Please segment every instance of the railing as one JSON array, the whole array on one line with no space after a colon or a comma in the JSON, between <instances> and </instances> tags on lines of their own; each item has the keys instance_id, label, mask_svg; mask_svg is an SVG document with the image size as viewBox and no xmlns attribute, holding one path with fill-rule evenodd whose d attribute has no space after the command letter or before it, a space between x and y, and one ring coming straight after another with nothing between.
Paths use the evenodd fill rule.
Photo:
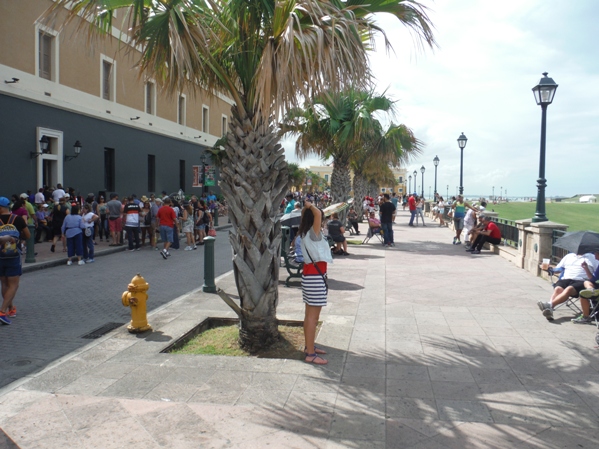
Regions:
<instances>
[{"instance_id":1,"label":"railing","mask_svg":"<svg viewBox=\"0 0 599 449\"><path fill-rule=\"evenodd\" d=\"M564 256L569 252L564 249L556 247L555 243L558 238L564 235L567 231L553 229L552 238L552 245L551 264L555 264L559 263Z\"/></svg>"},{"instance_id":2,"label":"railing","mask_svg":"<svg viewBox=\"0 0 599 449\"><path fill-rule=\"evenodd\" d=\"M519 232L516 226L515 221L511 220L494 217L491 218L497 225L500 230L502 238L503 238L506 245L514 248L518 248Z\"/></svg>"}]
</instances>

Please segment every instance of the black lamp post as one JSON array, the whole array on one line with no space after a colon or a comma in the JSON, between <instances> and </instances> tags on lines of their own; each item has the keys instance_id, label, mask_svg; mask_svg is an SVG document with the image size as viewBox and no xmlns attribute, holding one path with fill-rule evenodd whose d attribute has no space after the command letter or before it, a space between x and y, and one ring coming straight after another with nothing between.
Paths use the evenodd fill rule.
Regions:
<instances>
[{"instance_id":1,"label":"black lamp post","mask_svg":"<svg viewBox=\"0 0 599 449\"><path fill-rule=\"evenodd\" d=\"M414 188L413 192L417 194L417 172L415 169L413 173L414 179Z\"/></svg>"},{"instance_id":2,"label":"black lamp post","mask_svg":"<svg viewBox=\"0 0 599 449\"><path fill-rule=\"evenodd\" d=\"M495 199L494 192L495 187L493 185L492 190L492 201L496 200Z\"/></svg>"},{"instance_id":3,"label":"black lamp post","mask_svg":"<svg viewBox=\"0 0 599 449\"><path fill-rule=\"evenodd\" d=\"M460 177L459 194L462 195L463 193L463 150L465 147L467 143L468 138L464 135L463 131L458 139L457 139L459 147L461 151L460 166Z\"/></svg>"},{"instance_id":4,"label":"black lamp post","mask_svg":"<svg viewBox=\"0 0 599 449\"><path fill-rule=\"evenodd\" d=\"M201 157L202 163L202 192L206 194L207 189L206 188L206 161L209 156L204 152Z\"/></svg>"},{"instance_id":5,"label":"black lamp post","mask_svg":"<svg viewBox=\"0 0 599 449\"><path fill-rule=\"evenodd\" d=\"M422 184L421 189L422 187L421 197L424 198L424 178L425 168L423 165L420 170L422 174Z\"/></svg>"},{"instance_id":6,"label":"black lamp post","mask_svg":"<svg viewBox=\"0 0 599 449\"><path fill-rule=\"evenodd\" d=\"M446 196L445 200L448 201L449 197L448 193L449 185L447 185L446 190Z\"/></svg>"},{"instance_id":7,"label":"black lamp post","mask_svg":"<svg viewBox=\"0 0 599 449\"><path fill-rule=\"evenodd\" d=\"M407 194L409 195L412 190L410 189L412 189L412 185L411 180L412 182L412 176L410 175L409 174L408 179L409 179L408 190Z\"/></svg>"},{"instance_id":8,"label":"black lamp post","mask_svg":"<svg viewBox=\"0 0 599 449\"><path fill-rule=\"evenodd\" d=\"M552 103L556 90L558 86L553 79L548 77L548 73L544 72L539 84L532 89L535 97L536 103L541 106L542 110L541 138L540 147L539 177L537 181L537 185L538 191L537 196L535 216L532 218L532 222L540 222L547 221L545 209L545 189L546 185L545 172L546 129L546 118L547 106Z\"/></svg>"},{"instance_id":9,"label":"black lamp post","mask_svg":"<svg viewBox=\"0 0 599 449\"><path fill-rule=\"evenodd\" d=\"M439 164L440 161L437 155L435 158L433 160L434 165L435 169L434 189L434 195L436 198L437 192L437 168Z\"/></svg>"}]
</instances>

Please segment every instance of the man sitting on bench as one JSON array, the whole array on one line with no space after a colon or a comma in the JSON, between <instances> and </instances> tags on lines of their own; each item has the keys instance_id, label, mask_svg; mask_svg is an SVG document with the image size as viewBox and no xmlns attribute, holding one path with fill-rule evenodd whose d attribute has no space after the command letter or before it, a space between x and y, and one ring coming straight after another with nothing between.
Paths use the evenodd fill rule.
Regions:
<instances>
[{"instance_id":1,"label":"man sitting on bench","mask_svg":"<svg viewBox=\"0 0 599 449\"><path fill-rule=\"evenodd\" d=\"M333 213L331 216L332 219L328 222L328 230L329 236L336 244L336 248L333 252L333 254L342 255L348 256L350 254L347 251L347 242L343 234L344 234L345 230L343 224L339 220L338 213Z\"/></svg>"},{"instance_id":2,"label":"man sitting on bench","mask_svg":"<svg viewBox=\"0 0 599 449\"><path fill-rule=\"evenodd\" d=\"M588 275L586 270L596 270L597 259L590 254L580 255L570 253L563 257L559 264L556 266L555 270L563 269L563 275L554 285L554 291L549 302L539 301L536 303L548 321L553 321L553 311L555 307L567 301L569 297L578 297L580 292L585 288L585 281L588 281ZM585 270L581 264L586 263L587 269Z\"/></svg>"}]
</instances>

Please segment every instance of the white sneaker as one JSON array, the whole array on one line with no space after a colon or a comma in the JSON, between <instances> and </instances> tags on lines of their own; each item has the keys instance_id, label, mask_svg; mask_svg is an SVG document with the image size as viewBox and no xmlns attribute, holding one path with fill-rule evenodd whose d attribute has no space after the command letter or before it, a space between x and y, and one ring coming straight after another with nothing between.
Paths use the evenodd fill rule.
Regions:
<instances>
[{"instance_id":1,"label":"white sneaker","mask_svg":"<svg viewBox=\"0 0 599 449\"><path fill-rule=\"evenodd\" d=\"M188 246L183 250L188 251L190 251L194 249L190 246Z\"/></svg>"},{"instance_id":2,"label":"white sneaker","mask_svg":"<svg viewBox=\"0 0 599 449\"><path fill-rule=\"evenodd\" d=\"M79 260L81 261L78 261L78 265L81 265L79 266L84 265L85 265L85 262L83 260Z\"/></svg>"},{"instance_id":3,"label":"white sneaker","mask_svg":"<svg viewBox=\"0 0 599 449\"><path fill-rule=\"evenodd\" d=\"M68 266L71 266L72 265L72 261L69 260L67 263Z\"/></svg>"}]
</instances>

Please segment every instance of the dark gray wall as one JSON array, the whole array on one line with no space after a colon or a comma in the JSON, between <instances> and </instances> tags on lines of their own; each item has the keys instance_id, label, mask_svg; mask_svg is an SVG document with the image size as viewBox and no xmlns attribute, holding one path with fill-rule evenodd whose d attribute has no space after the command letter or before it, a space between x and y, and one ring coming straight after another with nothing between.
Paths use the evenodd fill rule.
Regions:
<instances>
[{"instance_id":1,"label":"dark gray wall","mask_svg":"<svg viewBox=\"0 0 599 449\"><path fill-rule=\"evenodd\" d=\"M104 190L104 147L115 148L115 189L121 196L135 193L139 196L148 193L147 154L153 154L156 158L156 193L165 190L170 193L179 190L179 160L186 160L186 194L201 194L201 188L191 188L193 175L192 165L201 165L201 156L204 146L166 137L20 99L0 94L0 153L1 169L0 195L4 196L36 189L37 161L30 158L30 152L36 151L36 126L63 131L65 155L74 154L73 145L78 140L83 144L79 158L64 162L64 186L73 187L84 196L88 193ZM210 189L219 192L218 187Z\"/></svg>"}]
</instances>

